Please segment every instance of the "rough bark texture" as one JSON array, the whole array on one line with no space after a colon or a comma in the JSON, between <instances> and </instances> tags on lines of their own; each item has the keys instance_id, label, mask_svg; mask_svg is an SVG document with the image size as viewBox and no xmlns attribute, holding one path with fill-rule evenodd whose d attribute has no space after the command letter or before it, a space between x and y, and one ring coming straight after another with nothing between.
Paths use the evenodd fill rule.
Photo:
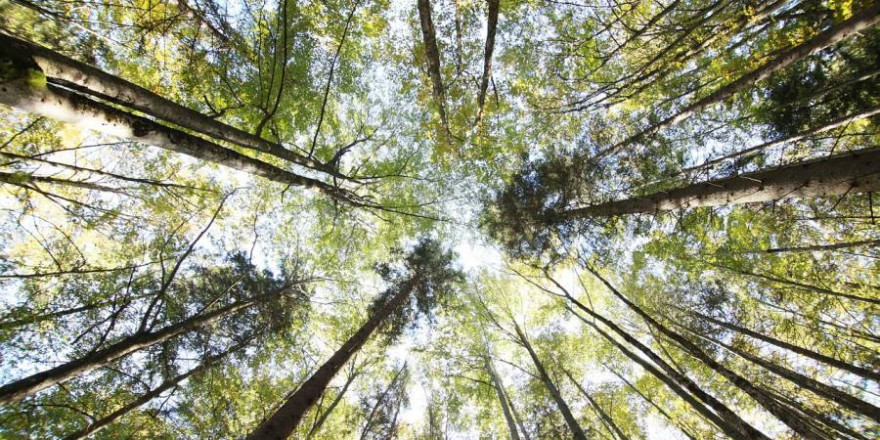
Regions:
<instances>
[{"instance_id":1,"label":"rough bark texture","mask_svg":"<svg viewBox=\"0 0 880 440\"><path fill-rule=\"evenodd\" d=\"M87 373L110 363L117 359L139 350L162 342L196 328L253 305L272 296L278 296L283 290L263 295L244 301L240 301L208 313L194 316L176 324L170 325L154 332L147 332L135 334L99 350L93 352L81 358L73 360L59 366L18 380L0 387L0 402L11 402L16 401L64 381Z\"/></svg>"},{"instance_id":2,"label":"rough bark texture","mask_svg":"<svg viewBox=\"0 0 880 440\"><path fill-rule=\"evenodd\" d=\"M250 440L282 440L287 439L298 425L307 411L314 405L325 390L332 379L352 356L359 351L373 333L393 311L404 305L412 293L418 279L413 277L408 283L401 287L400 291L374 313L366 323L353 335L306 381L267 419L254 431L246 438Z\"/></svg>"},{"instance_id":3,"label":"rough bark texture","mask_svg":"<svg viewBox=\"0 0 880 440\"><path fill-rule=\"evenodd\" d=\"M485 101L491 75L492 63L499 12L499 8L500 0L488 0L487 35L485 44L483 72L480 85L480 89L478 97L478 112L476 120L478 126L481 122L483 117Z\"/></svg>"},{"instance_id":4,"label":"rough bark texture","mask_svg":"<svg viewBox=\"0 0 880 440\"><path fill-rule=\"evenodd\" d=\"M833 367L841 369L860 376L878 383L880 383L880 373L844 362L822 354L772 337L746 328L738 325L719 320L715 318L698 313L698 312L689 311L687 312L699 318L728 329L764 342L769 343L783 349L787 350Z\"/></svg>"},{"instance_id":5,"label":"rough bark texture","mask_svg":"<svg viewBox=\"0 0 880 440\"><path fill-rule=\"evenodd\" d=\"M423 37L428 70L432 83L432 91L443 126L448 130L448 122L445 110L445 96L441 73L440 53L437 45L435 28L433 22L431 14L432 12L430 0L418 0L418 9Z\"/></svg>"},{"instance_id":6,"label":"rough bark texture","mask_svg":"<svg viewBox=\"0 0 880 440\"><path fill-rule=\"evenodd\" d=\"M796 62L821 50L837 43L863 30L880 23L880 4L875 4L856 13L849 19L803 43L786 51L767 63L719 89L685 108L679 112L600 152L596 158L605 156L668 127L691 117L724 100Z\"/></svg>"},{"instance_id":7,"label":"rough bark texture","mask_svg":"<svg viewBox=\"0 0 880 440\"><path fill-rule=\"evenodd\" d=\"M31 57L40 67L49 80L81 92L134 109L149 115L208 136L269 154L315 170L328 171L327 167L293 151L234 127L216 120L196 111L176 103L137 85L38 45L11 37L0 33L0 44Z\"/></svg>"},{"instance_id":8,"label":"rough bark texture","mask_svg":"<svg viewBox=\"0 0 880 440\"><path fill-rule=\"evenodd\" d=\"M259 176L274 181L318 190L342 202L357 205L356 196L344 190L314 179L304 177L189 134L157 123L149 119L131 114L51 85L33 86L23 79L5 83L0 89L0 103L4 104L57 120L74 124L86 129L98 131L120 138L134 140Z\"/></svg>"},{"instance_id":9,"label":"rough bark texture","mask_svg":"<svg viewBox=\"0 0 880 440\"><path fill-rule=\"evenodd\" d=\"M571 412L569 407L562 397L558 389L554 384L548 374L540 360L530 344L526 336L519 327L515 323L515 329L519 339L528 352L537 370L542 381L557 405L572 433L574 439L581 440L587 440L585 433Z\"/></svg>"},{"instance_id":10,"label":"rough bark texture","mask_svg":"<svg viewBox=\"0 0 880 440\"><path fill-rule=\"evenodd\" d=\"M880 147L862 150L741 175L705 182L667 191L662 191L646 196L572 209L561 213L562 218L567 219L612 216L637 213L654 213L684 208L713 206L774 201L788 198L830 196L874 191L880 188Z\"/></svg>"}]
</instances>

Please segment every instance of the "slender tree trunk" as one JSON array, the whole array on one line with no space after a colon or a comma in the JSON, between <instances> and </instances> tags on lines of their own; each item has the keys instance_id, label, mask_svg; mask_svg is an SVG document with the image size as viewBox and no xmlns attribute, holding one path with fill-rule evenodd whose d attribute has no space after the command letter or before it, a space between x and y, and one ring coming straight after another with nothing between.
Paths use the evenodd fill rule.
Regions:
<instances>
[{"instance_id":1,"label":"slender tree trunk","mask_svg":"<svg viewBox=\"0 0 880 440\"><path fill-rule=\"evenodd\" d=\"M619 373L606 365L606 368L619 378L631 389L650 405L657 410L660 414L664 416L668 422L675 426L687 437L691 440L697 440L685 427L680 425L673 417L650 398L643 393L629 381Z\"/></svg>"},{"instance_id":2,"label":"slender tree trunk","mask_svg":"<svg viewBox=\"0 0 880 440\"><path fill-rule=\"evenodd\" d=\"M47 321L87 311L100 309L114 304L118 301L112 299L88 304L78 307L47 313L40 315L34 315L15 320L0 322L0 331L4 330L8 330L23 326ZM132 300L142 298L149 295L140 295L130 299Z\"/></svg>"},{"instance_id":3,"label":"slender tree trunk","mask_svg":"<svg viewBox=\"0 0 880 440\"><path fill-rule=\"evenodd\" d=\"M146 332L134 334L104 348L93 352L81 358L73 360L54 368L23 378L0 387L0 402L13 402L34 394L42 390L59 383L82 375L109 364L113 361L129 354L168 340L176 336L213 322L238 311L245 309L270 298L283 294L287 288L246 300L237 302L210 312L190 317L179 323L170 325L154 332Z\"/></svg>"},{"instance_id":4,"label":"slender tree trunk","mask_svg":"<svg viewBox=\"0 0 880 440\"><path fill-rule=\"evenodd\" d=\"M586 440L587 438L583 430L571 412L569 407L562 397L561 394L552 381L536 353L533 349L526 336L518 325L514 323L515 329L520 341L528 352L536 368L543 383L551 395L557 405L572 433L574 438L578 440Z\"/></svg>"},{"instance_id":5,"label":"slender tree trunk","mask_svg":"<svg viewBox=\"0 0 880 440\"><path fill-rule=\"evenodd\" d=\"M70 180L62 178L35 175L24 173L10 173L0 172L0 182L13 186L24 188L36 188L36 184L43 184L63 186L91 191L95 191L121 195L128 195L128 191L124 188L112 187L85 181Z\"/></svg>"},{"instance_id":6,"label":"slender tree trunk","mask_svg":"<svg viewBox=\"0 0 880 440\"><path fill-rule=\"evenodd\" d=\"M687 173L708 168L719 163L768 149L783 144L797 142L811 137L837 128L846 126L855 121L871 117L880 114L880 107L875 107L850 115L839 117L824 125L808 129L793 135L769 141L704 162L702 164L682 169L680 173Z\"/></svg>"},{"instance_id":7,"label":"slender tree trunk","mask_svg":"<svg viewBox=\"0 0 880 440\"><path fill-rule=\"evenodd\" d=\"M207 358L199 365L184 373L165 381L157 387L142 395L133 401L99 419L94 421L84 428L65 437L64 440L81 440L86 438L95 433L100 431L124 416L146 404L163 393L177 386L182 382L192 376L200 373L208 369L227 356L242 348L246 344L237 344L237 345L219 354Z\"/></svg>"},{"instance_id":8,"label":"slender tree trunk","mask_svg":"<svg viewBox=\"0 0 880 440\"><path fill-rule=\"evenodd\" d=\"M462 74L463 66L462 58L463 54L462 29L462 18L463 20L461 9L460 0L453 0L456 47L455 53L456 59L456 74L458 75Z\"/></svg>"},{"instance_id":9,"label":"slender tree trunk","mask_svg":"<svg viewBox=\"0 0 880 440\"><path fill-rule=\"evenodd\" d=\"M807 246L798 246L771 248L758 250L748 251L742 253L755 254L767 254L790 253L837 250L840 249L846 249L855 247L868 246L876 247L880 246L880 240L859 240L861 241L846 242Z\"/></svg>"},{"instance_id":10,"label":"slender tree trunk","mask_svg":"<svg viewBox=\"0 0 880 440\"><path fill-rule=\"evenodd\" d=\"M311 408L325 390L331 380L352 356L360 350L372 334L393 312L406 303L418 281L418 277L414 277L401 287L399 291L371 316L367 322L353 335L307 380L275 412L247 437L248 440L282 440L287 439L298 425L307 411Z\"/></svg>"},{"instance_id":11,"label":"slender tree trunk","mask_svg":"<svg viewBox=\"0 0 880 440\"><path fill-rule=\"evenodd\" d=\"M813 440L823 440L822 435L815 430L806 420L795 411L791 410L774 399L765 391L718 362L695 344L667 327L652 317L622 294L592 268L585 264L586 269L599 279L612 293L649 324L658 330L662 334L678 344L688 353L725 378L731 383L751 397L769 412L796 432L805 438Z\"/></svg>"},{"instance_id":12,"label":"slender tree trunk","mask_svg":"<svg viewBox=\"0 0 880 440\"><path fill-rule=\"evenodd\" d=\"M478 98L478 111L476 121L476 125L480 125L483 117L485 101L491 75L492 63L499 12L499 8L500 0L488 0L487 33L484 55L484 64L479 93Z\"/></svg>"},{"instance_id":13,"label":"slender tree trunk","mask_svg":"<svg viewBox=\"0 0 880 440\"><path fill-rule=\"evenodd\" d=\"M880 148L872 148L864 150L778 167L752 173L695 184L685 187L619 201L608 202L560 212L559 220L611 216L639 213L652 213L685 208L764 202L800 197L832 196L874 191L880 188Z\"/></svg>"},{"instance_id":14,"label":"slender tree trunk","mask_svg":"<svg viewBox=\"0 0 880 440\"><path fill-rule=\"evenodd\" d=\"M816 395L836 403L852 411L866 416L880 423L880 408L833 387L820 382L814 379L745 351L711 337L700 335L685 327L686 330L731 352L738 356L764 368L802 388L810 391Z\"/></svg>"},{"instance_id":15,"label":"slender tree trunk","mask_svg":"<svg viewBox=\"0 0 880 440\"><path fill-rule=\"evenodd\" d=\"M497 374L490 356L488 353L488 346L487 349L487 354L484 355L484 361L486 370L490 378L492 384L495 389L505 420L507 424L510 436L512 440L519 440L519 436L517 430L515 421L512 415L505 395L503 389L503 384Z\"/></svg>"},{"instance_id":16,"label":"slender tree trunk","mask_svg":"<svg viewBox=\"0 0 880 440\"><path fill-rule=\"evenodd\" d=\"M663 370L663 372L616 340L597 325L571 310L573 314L596 331L604 338L614 345L628 357L663 382L676 394L684 400L701 415L716 425L728 436L736 440L771 440L749 424L721 402L701 389L696 383L686 376L680 373L665 361L656 353L609 320L588 308L571 296L566 294L567 299L581 310L605 325L644 354L653 362Z\"/></svg>"},{"instance_id":17,"label":"slender tree trunk","mask_svg":"<svg viewBox=\"0 0 880 440\"><path fill-rule=\"evenodd\" d=\"M236 128L176 103L137 85L38 45L11 37L0 33L0 44L31 58L43 71L49 81L114 103L119 104L199 133L243 147L266 153L302 166L325 172L329 169L305 156L242 130Z\"/></svg>"},{"instance_id":18,"label":"slender tree trunk","mask_svg":"<svg viewBox=\"0 0 880 440\"><path fill-rule=\"evenodd\" d=\"M417 4L423 37L427 62L428 72L432 82L432 87L433 95L443 125L448 132L449 129L448 121L445 111L445 96L441 73L440 53L437 44L435 29L432 18L432 11L430 0L418 0Z\"/></svg>"},{"instance_id":19,"label":"slender tree trunk","mask_svg":"<svg viewBox=\"0 0 880 440\"><path fill-rule=\"evenodd\" d=\"M519 432L525 440L531 440L529 433L524 424L523 419L518 411L517 412L516 406L510 396L504 388L500 388L501 392L504 396L505 400L508 404L511 412L514 418L519 429Z\"/></svg>"},{"instance_id":20,"label":"slender tree trunk","mask_svg":"<svg viewBox=\"0 0 880 440\"><path fill-rule=\"evenodd\" d=\"M366 419L366 422L361 432L360 440L365 440L367 435L373 427L373 422L378 408L384 403L385 399L397 383L402 373L406 370L407 366L405 363L402 368L397 371L389 384L378 397ZM392 424L392 428L396 428L396 413ZM398 403L398 410L399 408L399 401Z\"/></svg>"},{"instance_id":21,"label":"slender tree trunk","mask_svg":"<svg viewBox=\"0 0 880 440\"><path fill-rule=\"evenodd\" d=\"M568 370L563 368L563 371L569 379L589 402L608 428L621 440L629 440L628 436L622 432L618 425L613 420L572 375Z\"/></svg>"},{"instance_id":22,"label":"slender tree trunk","mask_svg":"<svg viewBox=\"0 0 880 440\"><path fill-rule=\"evenodd\" d=\"M880 23L880 4L876 4L855 13L851 18L797 46L785 51L772 60L683 109L677 113L606 149L597 154L593 159L605 156L656 133L662 129L673 125L703 111L708 108L721 102L739 92L802 59L839 42L863 30Z\"/></svg>"},{"instance_id":23,"label":"slender tree trunk","mask_svg":"<svg viewBox=\"0 0 880 440\"><path fill-rule=\"evenodd\" d=\"M0 91L0 103L64 122L72 123L86 129L95 130L120 138L134 140L255 175L277 182L318 190L339 201L357 205L356 196L348 191L312 178L304 177L200 138L157 123L149 119L131 114L51 85L33 85L25 77L4 84ZM0 56L0 60L9 60L4 56Z\"/></svg>"},{"instance_id":24,"label":"slender tree trunk","mask_svg":"<svg viewBox=\"0 0 880 440\"><path fill-rule=\"evenodd\" d=\"M309 432L306 438L311 438L320 431L320 429L337 405L340 403L348 389L358 375L358 371L351 374L342 388L331 403L315 422Z\"/></svg>"},{"instance_id":25,"label":"slender tree trunk","mask_svg":"<svg viewBox=\"0 0 880 440\"><path fill-rule=\"evenodd\" d=\"M693 311L688 310L687 312L698 318L739 333L809 358L825 364L857 375L880 384L880 373L839 360L822 354L772 337L759 332L753 331L744 327L724 321Z\"/></svg>"},{"instance_id":26,"label":"slender tree trunk","mask_svg":"<svg viewBox=\"0 0 880 440\"><path fill-rule=\"evenodd\" d=\"M864 302L875 304L880 304L880 299L843 293L823 287L816 286L767 274L749 271L742 269L735 268L720 264L705 261L703 262L711 266L726 270L743 275L763 279L775 283L796 287L807 291ZM864 286L855 284L848 287L860 288Z\"/></svg>"}]
</instances>

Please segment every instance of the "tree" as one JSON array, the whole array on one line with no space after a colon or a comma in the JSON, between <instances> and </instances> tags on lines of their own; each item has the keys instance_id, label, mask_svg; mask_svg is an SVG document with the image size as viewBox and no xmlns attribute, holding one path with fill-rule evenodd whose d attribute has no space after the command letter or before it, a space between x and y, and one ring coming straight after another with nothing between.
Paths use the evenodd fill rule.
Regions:
<instances>
[{"instance_id":1,"label":"tree","mask_svg":"<svg viewBox=\"0 0 880 440\"><path fill-rule=\"evenodd\" d=\"M600 2L416 1L401 9L385 0L278 0L0 0L0 386L0 438L12 440L39 438L209 439L250 438L348 439L553 438L641 439L663 435L692 439L867 439L876 437L880 285L876 200L880 104L880 16L876 0L672 0Z\"/></svg>"},{"instance_id":2,"label":"tree","mask_svg":"<svg viewBox=\"0 0 880 440\"><path fill-rule=\"evenodd\" d=\"M324 392L330 381L348 361L354 355L364 346L372 334L381 326L388 326L388 336L393 338L399 336L405 327L412 319L413 312L407 307L411 302L411 297L415 298L416 306L421 313L428 313L449 291L461 275L452 267L453 253L443 250L438 242L423 238L410 253L402 258L399 268L387 263L378 267L383 278L394 285L383 292L372 305L370 319L355 333L306 381L268 418L248 436L253 439L273 438L284 439L290 435L307 412Z\"/></svg>"}]
</instances>

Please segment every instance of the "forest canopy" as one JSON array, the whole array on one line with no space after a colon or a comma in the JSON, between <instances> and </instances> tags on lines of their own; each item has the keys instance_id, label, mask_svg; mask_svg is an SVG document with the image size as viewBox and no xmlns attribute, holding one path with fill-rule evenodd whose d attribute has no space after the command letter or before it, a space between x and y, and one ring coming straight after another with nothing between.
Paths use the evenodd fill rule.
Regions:
<instances>
[{"instance_id":1,"label":"forest canopy","mask_svg":"<svg viewBox=\"0 0 880 440\"><path fill-rule=\"evenodd\" d=\"M0 0L0 439L505 439L871 440L880 436L880 204L880 144L880 3L873 0Z\"/></svg>"}]
</instances>

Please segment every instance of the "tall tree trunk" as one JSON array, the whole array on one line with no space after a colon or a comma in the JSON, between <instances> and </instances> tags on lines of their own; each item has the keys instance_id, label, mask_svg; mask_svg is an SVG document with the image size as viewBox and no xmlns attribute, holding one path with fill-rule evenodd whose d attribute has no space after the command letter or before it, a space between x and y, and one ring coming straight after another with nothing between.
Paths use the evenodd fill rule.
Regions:
<instances>
[{"instance_id":1,"label":"tall tree trunk","mask_svg":"<svg viewBox=\"0 0 880 440\"><path fill-rule=\"evenodd\" d=\"M456 74L461 75L463 68L463 64L462 60L463 54L462 29L462 24L463 18L461 10L460 0L453 0L455 33L456 47L455 51L456 61Z\"/></svg>"},{"instance_id":2,"label":"tall tree trunk","mask_svg":"<svg viewBox=\"0 0 880 440\"><path fill-rule=\"evenodd\" d=\"M563 368L563 371L569 379L589 402L609 430L621 440L629 440L629 437L625 434L622 431L610 416L593 398L573 376L568 370Z\"/></svg>"},{"instance_id":3,"label":"tall tree trunk","mask_svg":"<svg viewBox=\"0 0 880 440\"><path fill-rule=\"evenodd\" d=\"M742 253L755 254L767 254L788 253L824 251L853 248L853 247L870 246L875 247L880 246L880 240L860 240L860 241L833 243L821 245L803 246L780 247L749 251L742 252Z\"/></svg>"},{"instance_id":4,"label":"tall tree trunk","mask_svg":"<svg viewBox=\"0 0 880 440\"><path fill-rule=\"evenodd\" d=\"M711 159L698 165L682 169L679 173L687 173L699 170L702 170L727 160L735 159L750 154L769 149L775 146L787 143L794 143L837 128L846 126L855 121L872 117L880 113L880 107L874 107L854 114L840 117L821 126L811 128L790 136L780 138L769 141L713 159Z\"/></svg>"},{"instance_id":5,"label":"tall tree trunk","mask_svg":"<svg viewBox=\"0 0 880 440\"><path fill-rule=\"evenodd\" d=\"M199 133L246 148L266 153L302 166L324 172L331 172L327 167L305 156L242 130L226 124L189 108L185 107L126 80L70 58L44 47L8 36L0 33L0 44L32 59L42 70L49 81L141 112Z\"/></svg>"},{"instance_id":6,"label":"tall tree trunk","mask_svg":"<svg viewBox=\"0 0 880 440\"><path fill-rule=\"evenodd\" d=\"M684 327L688 331L733 353L740 357L764 368L783 378L788 380L800 388L808 390L818 396L829 400L852 411L866 416L880 423L880 408L833 387L820 382L814 379L765 359L729 344L724 343L714 338L699 334L688 328Z\"/></svg>"},{"instance_id":7,"label":"tall tree trunk","mask_svg":"<svg viewBox=\"0 0 880 440\"><path fill-rule=\"evenodd\" d=\"M810 440L823 440L823 434L816 431L801 414L781 404L768 393L747 379L742 377L718 362L695 344L667 327L652 317L637 305L629 300L596 271L586 264L586 269L599 279L613 294L650 325L672 340L692 356L719 374L748 395L795 432Z\"/></svg>"},{"instance_id":8,"label":"tall tree trunk","mask_svg":"<svg viewBox=\"0 0 880 440\"><path fill-rule=\"evenodd\" d=\"M63 317L87 311L97 310L108 306L115 305L119 299L109 299L111 300L100 301L73 308L52 312L46 313L39 315L33 315L14 320L0 322L0 331L9 330L24 326L57 319ZM150 295L136 295L131 300L139 299Z\"/></svg>"},{"instance_id":9,"label":"tall tree trunk","mask_svg":"<svg viewBox=\"0 0 880 440\"><path fill-rule=\"evenodd\" d=\"M111 193L121 195L126 195L129 193L123 188L111 187L86 181L69 180L67 179L48 176L43 176L17 172L13 173L0 172L0 183L4 183L13 186L25 188L32 188L31 183L42 183L52 185L64 186L91 191L95 191Z\"/></svg>"},{"instance_id":10,"label":"tall tree trunk","mask_svg":"<svg viewBox=\"0 0 880 440\"><path fill-rule=\"evenodd\" d=\"M492 385L496 392L505 420L507 424L510 436L512 440L519 440L519 437L515 421L511 413L503 388L503 384L498 376L488 351L488 346L486 346L487 352L484 356L484 361L486 370L490 378Z\"/></svg>"},{"instance_id":11,"label":"tall tree trunk","mask_svg":"<svg viewBox=\"0 0 880 440\"><path fill-rule=\"evenodd\" d=\"M323 393L331 380L352 356L360 350L375 330L396 310L404 305L409 298L419 279L417 275L403 285L395 295L374 313L362 327L353 335L307 380L266 420L247 437L248 440L286 440L298 425L305 414L314 404Z\"/></svg>"},{"instance_id":12,"label":"tall tree trunk","mask_svg":"<svg viewBox=\"0 0 880 440\"><path fill-rule=\"evenodd\" d=\"M395 374L388 386L381 392L366 418L366 423L361 431L360 440L365 440L367 436L372 428L376 413L396 384L400 378L401 374L407 369L407 365L405 363ZM394 420L392 423L392 429L396 429L396 413ZM400 402L398 400L397 404L399 409Z\"/></svg>"},{"instance_id":13,"label":"tall tree trunk","mask_svg":"<svg viewBox=\"0 0 880 440\"><path fill-rule=\"evenodd\" d=\"M26 78L19 78L4 84L0 91L0 103L54 119L75 124L86 129L99 131L120 138L134 140L255 175L277 182L318 190L335 199L345 203L359 205L355 195L346 190L312 178L301 176L195 136L157 123L149 119L134 115L49 84L36 84ZM11 60L4 54L0 54L0 60Z\"/></svg>"},{"instance_id":14,"label":"tall tree trunk","mask_svg":"<svg viewBox=\"0 0 880 440\"><path fill-rule=\"evenodd\" d=\"M799 281L782 278L778 276L769 274L750 271L736 268L713 262L702 261L711 266L732 272L765 280L775 283L796 287L807 291L864 302L876 304L880 305L880 299L869 297L849 294L840 292L827 288L804 283ZM863 287L862 285L850 283L843 283L850 287L857 288Z\"/></svg>"},{"instance_id":15,"label":"tall tree trunk","mask_svg":"<svg viewBox=\"0 0 880 440\"><path fill-rule=\"evenodd\" d=\"M418 0L417 4L420 20L427 62L428 72L432 82L432 90L434 99L444 128L448 131L449 126L445 110L445 96L441 73L441 64L439 51L436 38L436 33L432 18L432 11L430 0Z\"/></svg>"},{"instance_id":16,"label":"tall tree trunk","mask_svg":"<svg viewBox=\"0 0 880 440\"><path fill-rule=\"evenodd\" d=\"M193 316L181 322L167 326L157 331L138 333L123 339L103 349L97 350L81 358L73 360L51 369L23 378L0 387L0 402L13 402L34 394L44 389L72 378L77 377L107 365L117 359L129 354L165 341L199 327L216 321L221 318L281 294L290 287L286 287L277 291L234 303L211 312Z\"/></svg>"},{"instance_id":17,"label":"tall tree trunk","mask_svg":"<svg viewBox=\"0 0 880 440\"><path fill-rule=\"evenodd\" d=\"M488 0L487 33L484 55L484 64L479 93L478 98L478 111L476 119L476 125L480 125L483 117L485 101L491 75L492 63L499 12L499 8L500 0Z\"/></svg>"},{"instance_id":18,"label":"tall tree trunk","mask_svg":"<svg viewBox=\"0 0 880 440\"><path fill-rule=\"evenodd\" d=\"M649 127L598 153L594 159L608 155L658 132L662 129L673 125L703 111L712 106L721 102L739 92L802 59L839 42L863 30L880 23L880 4L875 4L853 14L851 18L823 32L809 40L784 52L762 66L744 75L660 122Z\"/></svg>"},{"instance_id":19,"label":"tall tree trunk","mask_svg":"<svg viewBox=\"0 0 880 440\"><path fill-rule=\"evenodd\" d=\"M519 432L525 440L531 440L529 433L526 427L520 414L517 410L514 402L510 396L504 388L499 389L504 396L507 403L519 429Z\"/></svg>"},{"instance_id":20,"label":"tall tree trunk","mask_svg":"<svg viewBox=\"0 0 880 440\"><path fill-rule=\"evenodd\" d=\"M857 375L880 384L880 373L839 360L822 354L772 337L759 332L753 331L747 328L711 317L694 311L687 310L687 312L701 319L722 327L773 345L825 364Z\"/></svg>"},{"instance_id":21,"label":"tall tree trunk","mask_svg":"<svg viewBox=\"0 0 880 440\"><path fill-rule=\"evenodd\" d=\"M521 343L525 347L535 366L543 383L551 395L557 405L572 433L574 438L578 440L586 440L587 438L583 430L571 412L569 407L562 397L559 391L552 381L526 336L518 325L514 323L516 333Z\"/></svg>"},{"instance_id":22,"label":"tall tree trunk","mask_svg":"<svg viewBox=\"0 0 880 440\"><path fill-rule=\"evenodd\" d=\"M679 424L667 411L662 408L649 397L643 393L628 380L615 370L605 365L606 368L619 378L631 389L650 405L657 410L660 414L664 416L668 422L675 426L690 440L697 440L686 428L683 423Z\"/></svg>"},{"instance_id":23,"label":"tall tree trunk","mask_svg":"<svg viewBox=\"0 0 880 440\"><path fill-rule=\"evenodd\" d=\"M155 388L142 395L133 401L112 412L101 418L94 421L84 428L65 437L64 440L82 440L103 429L129 413L137 409L146 404L166 391L178 386L182 382L192 376L200 373L215 365L225 357L241 349L245 344L236 344L235 346L221 353L207 358L199 365L182 374L167 380Z\"/></svg>"},{"instance_id":24,"label":"tall tree trunk","mask_svg":"<svg viewBox=\"0 0 880 440\"><path fill-rule=\"evenodd\" d=\"M644 354L653 362L663 370L662 372L652 364L620 343L596 324L570 309L573 314L596 331L604 338L615 346L630 359L638 364L660 380L671 390L685 401L700 414L720 428L726 435L736 440L771 440L749 424L721 402L701 389L697 384L671 366L656 353L611 321L590 309L570 295L566 293L565 298L581 310L602 323Z\"/></svg>"},{"instance_id":25,"label":"tall tree trunk","mask_svg":"<svg viewBox=\"0 0 880 440\"><path fill-rule=\"evenodd\" d=\"M306 438L311 438L320 431L320 429L324 423L331 414L335 408L342 400L346 392L355 379L359 374L359 372L352 372L349 376L341 390L337 394L335 398L327 408L315 421Z\"/></svg>"},{"instance_id":26,"label":"tall tree trunk","mask_svg":"<svg viewBox=\"0 0 880 440\"><path fill-rule=\"evenodd\" d=\"M737 176L709 181L667 191L661 191L650 195L603 203L564 211L559 214L560 219L571 219L612 216L637 213L653 213L684 208L715 206L772 201L799 197L831 196L874 191L880 188L880 147L863 150L769 169Z\"/></svg>"}]
</instances>

